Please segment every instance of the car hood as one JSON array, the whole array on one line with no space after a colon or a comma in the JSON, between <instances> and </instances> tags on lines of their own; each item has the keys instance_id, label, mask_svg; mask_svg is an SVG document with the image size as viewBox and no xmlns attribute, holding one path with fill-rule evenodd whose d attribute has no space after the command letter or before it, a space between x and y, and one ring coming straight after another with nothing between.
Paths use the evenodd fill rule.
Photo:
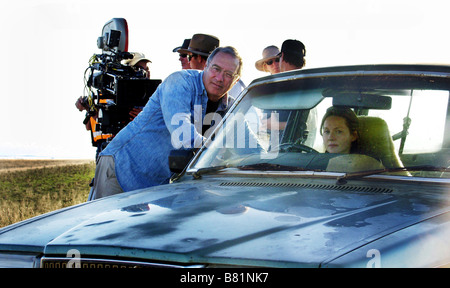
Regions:
<instances>
[{"instance_id":1,"label":"car hood","mask_svg":"<svg viewBox=\"0 0 450 288\"><path fill-rule=\"evenodd\" d=\"M256 266L317 266L330 261L372 242L428 219L445 216L445 223L449 222L448 188L441 185L418 185L390 184L388 188L375 183L353 181L349 184L339 186L328 180L291 180L284 182L279 179L231 179L215 178L211 176L199 180L185 181L112 196L36 217L0 230L0 251L17 250L64 256L71 249L77 249L82 256L134 258L175 263L205 263Z\"/></svg>"}]
</instances>

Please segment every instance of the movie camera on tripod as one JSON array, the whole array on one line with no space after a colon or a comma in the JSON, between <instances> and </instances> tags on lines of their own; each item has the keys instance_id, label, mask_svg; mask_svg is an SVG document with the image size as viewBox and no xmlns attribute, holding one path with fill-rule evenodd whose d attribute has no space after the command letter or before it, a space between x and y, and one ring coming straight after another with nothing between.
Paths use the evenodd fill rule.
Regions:
<instances>
[{"instance_id":1,"label":"movie camera on tripod","mask_svg":"<svg viewBox=\"0 0 450 288\"><path fill-rule=\"evenodd\" d=\"M122 60L133 59L133 55L128 50L128 26L126 20L122 18L113 18L104 25L102 32L102 36L98 37L97 44L98 48L103 50L101 54L95 54L90 58L89 65L85 72L85 96L82 97L82 104L88 112L86 116L85 125L91 116L97 117L97 124L94 130L101 133L115 135L130 122L130 117L129 112L134 108L143 107L162 80L148 79L145 70L122 64Z\"/></svg>"}]
</instances>

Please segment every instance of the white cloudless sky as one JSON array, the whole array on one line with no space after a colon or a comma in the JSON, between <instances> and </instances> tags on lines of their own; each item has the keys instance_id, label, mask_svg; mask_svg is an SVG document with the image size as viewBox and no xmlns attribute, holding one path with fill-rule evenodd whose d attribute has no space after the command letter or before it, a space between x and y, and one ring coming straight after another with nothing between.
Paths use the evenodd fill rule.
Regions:
<instances>
[{"instance_id":1,"label":"white cloudless sky","mask_svg":"<svg viewBox=\"0 0 450 288\"><path fill-rule=\"evenodd\" d=\"M0 18L1 32L0 52L3 60L0 75L0 158L42 158L65 159L77 158L94 159L95 148L91 146L90 134L83 126L84 113L77 110L74 105L77 98L83 94L84 83L83 78L90 57L101 52L97 47L97 39L101 34L104 24L112 18L126 18L129 30L129 51L143 52L152 62L150 66L152 78L164 80L170 73L181 69L177 53L172 52L173 48L181 45L183 40L197 33L204 33L218 36L221 46L234 46L242 56L244 63L242 79L247 85L256 78L268 75L256 70L254 63L261 58L262 50L269 45L280 46L285 39L299 39L306 45L306 69L327 66L381 63L429 63L450 64L450 25L448 19L449 4L446 0L419 1L415 0L355 0L269 1L263 0L189 1L87 0L15 0L1 4Z\"/></svg>"}]
</instances>

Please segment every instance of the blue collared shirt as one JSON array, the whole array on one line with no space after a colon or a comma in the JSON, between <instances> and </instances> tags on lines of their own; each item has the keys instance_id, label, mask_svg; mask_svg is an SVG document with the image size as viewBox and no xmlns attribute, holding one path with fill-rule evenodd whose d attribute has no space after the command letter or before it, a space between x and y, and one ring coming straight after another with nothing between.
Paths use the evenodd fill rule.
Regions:
<instances>
[{"instance_id":1,"label":"blue collared shirt","mask_svg":"<svg viewBox=\"0 0 450 288\"><path fill-rule=\"evenodd\" d=\"M200 147L205 139L201 134L201 122L205 116L208 97L202 79L204 71L192 70L182 70L169 75L159 86L151 97L141 113L137 117L118 133L113 140L99 156L110 155L114 157L117 180L125 192L137 189L169 183L171 173L169 169L168 158L172 149ZM233 99L225 94L217 111L224 110L231 106Z\"/></svg>"}]
</instances>

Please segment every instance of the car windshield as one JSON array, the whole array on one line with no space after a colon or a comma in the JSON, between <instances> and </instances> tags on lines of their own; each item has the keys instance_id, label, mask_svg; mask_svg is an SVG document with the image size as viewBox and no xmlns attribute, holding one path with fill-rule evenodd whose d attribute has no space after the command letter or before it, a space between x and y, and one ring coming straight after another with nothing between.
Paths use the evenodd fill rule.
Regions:
<instances>
[{"instance_id":1,"label":"car windshield","mask_svg":"<svg viewBox=\"0 0 450 288\"><path fill-rule=\"evenodd\" d=\"M386 169L396 172L392 174L413 177L425 177L446 178L450 176L446 169L450 164L449 111L449 78L409 73L386 74L380 73L354 75L350 73L341 75L273 78L250 86L246 94L240 98L221 124L209 129L214 132L190 168L196 170L214 167L235 167L241 170L293 170L322 171L346 173ZM330 107L338 107L342 109L351 109L357 116L358 124L356 136L339 143L336 139L334 144L325 141L325 136L332 139L349 127L348 120L343 121L345 127L322 127L323 118ZM352 150L337 149L348 144ZM404 172L399 168L407 167Z\"/></svg>"}]
</instances>

